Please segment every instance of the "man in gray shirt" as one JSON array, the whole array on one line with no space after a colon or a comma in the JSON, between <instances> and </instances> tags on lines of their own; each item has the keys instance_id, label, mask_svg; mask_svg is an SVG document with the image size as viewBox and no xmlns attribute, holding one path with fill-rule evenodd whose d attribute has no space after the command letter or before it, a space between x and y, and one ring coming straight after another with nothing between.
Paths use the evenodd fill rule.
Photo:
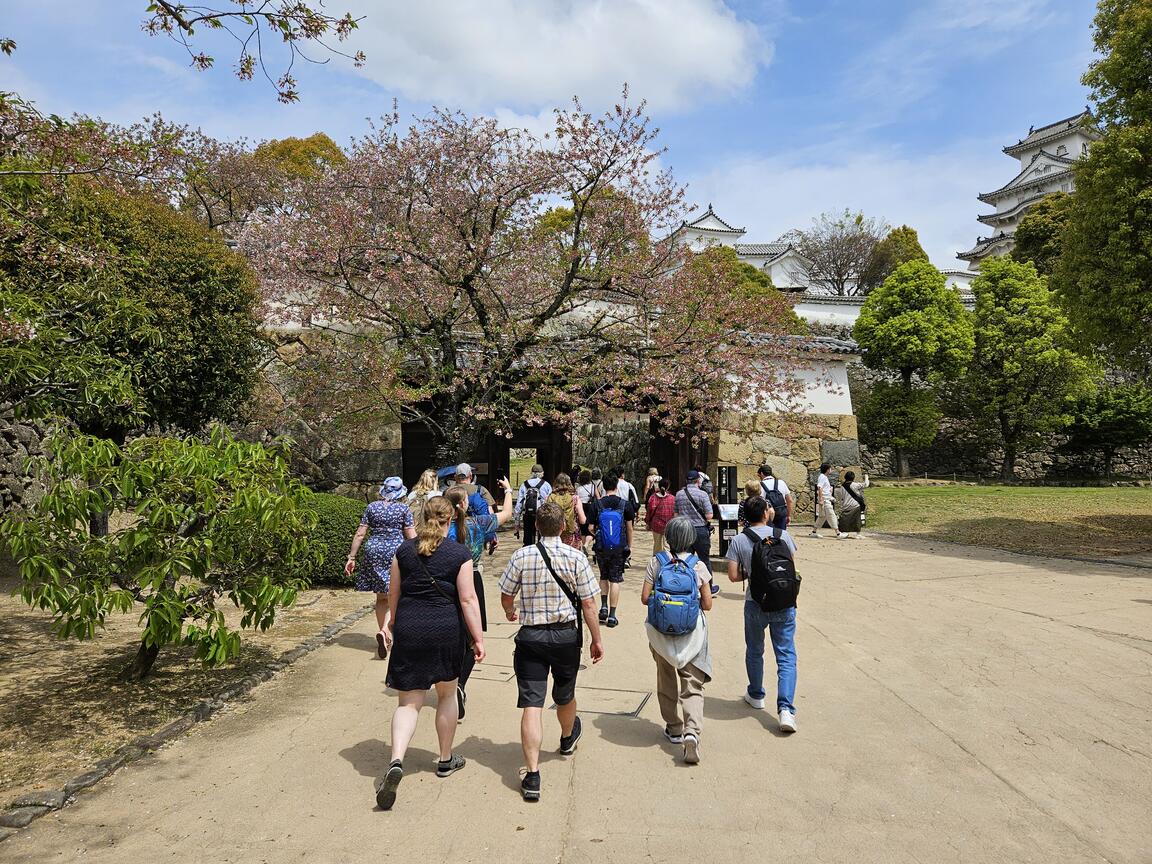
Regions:
<instances>
[{"instance_id":1,"label":"man in gray shirt","mask_svg":"<svg viewBox=\"0 0 1152 864\"><path fill-rule=\"evenodd\" d=\"M762 710L765 706L764 671L764 631L769 630L778 670L777 706L780 730L791 733L796 731L795 708L794 704L796 681L796 655L794 639L796 615L796 607L774 612L765 612L748 592L744 606L746 669L749 683L743 698L751 707ZM727 553L729 579L733 582L743 582L751 575L753 542L746 534L740 533L730 542ZM764 497L754 496L746 500L745 511L749 531L762 538L768 537L774 530L771 525L774 514ZM796 549L794 539L784 529L778 538L794 556Z\"/></svg>"},{"instance_id":2,"label":"man in gray shirt","mask_svg":"<svg viewBox=\"0 0 1152 864\"><path fill-rule=\"evenodd\" d=\"M713 515L713 507L710 497L701 488L701 474L695 469L687 471L687 485L677 492L675 498L675 512L677 516L683 516L689 519L696 530L696 543L692 551L702 561L709 565L711 558L711 523ZM710 588L713 595L719 594L719 586L712 582Z\"/></svg>"}]
</instances>

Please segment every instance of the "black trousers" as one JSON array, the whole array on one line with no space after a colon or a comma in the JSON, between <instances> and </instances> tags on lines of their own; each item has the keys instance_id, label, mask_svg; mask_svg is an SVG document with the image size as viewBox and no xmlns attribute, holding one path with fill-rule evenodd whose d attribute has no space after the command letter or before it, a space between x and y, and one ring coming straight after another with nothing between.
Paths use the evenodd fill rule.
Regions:
<instances>
[{"instance_id":1,"label":"black trousers","mask_svg":"<svg viewBox=\"0 0 1152 864\"><path fill-rule=\"evenodd\" d=\"M522 527L523 543L524 546L534 545L537 540L535 519L534 515L529 518L524 518Z\"/></svg>"}]
</instances>

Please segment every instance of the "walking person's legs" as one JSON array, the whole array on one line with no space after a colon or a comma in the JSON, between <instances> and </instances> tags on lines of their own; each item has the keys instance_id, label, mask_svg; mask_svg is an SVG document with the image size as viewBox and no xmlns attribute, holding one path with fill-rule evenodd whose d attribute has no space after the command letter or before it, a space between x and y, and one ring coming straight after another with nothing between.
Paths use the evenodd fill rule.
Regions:
<instances>
[{"instance_id":1,"label":"walking person's legs","mask_svg":"<svg viewBox=\"0 0 1152 864\"><path fill-rule=\"evenodd\" d=\"M397 788L403 777L403 760L416 728L420 709L425 702L426 691L401 691L398 695L398 703L391 720L391 763L385 775L377 780L375 785L377 805L386 810L390 810L395 802Z\"/></svg>"},{"instance_id":2,"label":"walking person's legs","mask_svg":"<svg viewBox=\"0 0 1152 864\"><path fill-rule=\"evenodd\" d=\"M696 540L692 549L693 553L705 564L709 571L709 584L712 594L716 595L719 591L719 587L715 582L711 572L711 535L707 526L696 526Z\"/></svg>"},{"instance_id":3,"label":"walking person's legs","mask_svg":"<svg viewBox=\"0 0 1152 864\"><path fill-rule=\"evenodd\" d=\"M797 659L795 647L795 622L796 608L793 608L779 612L769 613L769 626L771 639L777 665L778 677L777 709L780 716L781 728L785 731L795 731L795 709L794 702L797 677Z\"/></svg>"},{"instance_id":4,"label":"walking person's legs","mask_svg":"<svg viewBox=\"0 0 1152 864\"><path fill-rule=\"evenodd\" d=\"M746 647L746 655L745 659L748 682L744 697L746 702L753 707L763 709L766 692L763 685L765 640L763 614L755 603L745 601L744 606L744 631Z\"/></svg>"},{"instance_id":5,"label":"walking person's legs","mask_svg":"<svg viewBox=\"0 0 1152 864\"><path fill-rule=\"evenodd\" d=\"M652 532L653 544L653 553L654 555L664 550L665 546L665 541L663 533L657 532Z\"/></svg>"},{"instance_id":6,"label":"walking person's legs","mask_svg":"<svg viewBox=\"0 0 1152 864\"><path fill-rule=\"evenodd\" d=\"M524 520L523 529L523 545L527 546L533 545L537 542L535 520L530 518Z\"/></svg>"},{"instance_id":7,"label":"walking person's legs","mask_svg":"<svg viewBox=\"0 0 1152 864\"><path fill-rule=\"evenodd\" d=\"M683 735L684 751L684 760L686 764L697 764L700 760L700 750L699 743L702 727L704 701L703 696L704 674L693 665L689 664L677 672L679 687L679 701L684 717L684 731Z\"/></svg>"},{"instance_id":8,"label":"walking person's legs","mask_svg":"<svg viewBox=\"0 0 1152 864\"><path fill-rule=\"evenodd\" d=\"M378 631L376 635L377 649L378 657L385 660L388 654L384 636L384 631L387 626L389 618L389 610L388 593L376 593L376 599L374 609L376 619L378 626Z\"/></svg>"},{"instance_id":9,"label":"walking person's legs","mask_svg":"<svg viewBox=\"0 0 1152 864\"><path fill-rule=\"evenodd\" d=\"M677 670L650 646L650 650L656 664L658 704L665 724L665 737L674 743L681 743L685 725L680 715L680 706Z\"/></svg>"},{"instance_id":10,"label":"walking person's legs","mask_svg":"<svg viewBox=\"0 0 1152 864\"><path fill-rule=\"evenodd\" d=\"M436 710L436 728L439 746L439 759L442 764L452 759L452 748L458 720L457 687L457 679L445 682L438 682L435 686L438 702Z\"/></svg>"}]
</instances>

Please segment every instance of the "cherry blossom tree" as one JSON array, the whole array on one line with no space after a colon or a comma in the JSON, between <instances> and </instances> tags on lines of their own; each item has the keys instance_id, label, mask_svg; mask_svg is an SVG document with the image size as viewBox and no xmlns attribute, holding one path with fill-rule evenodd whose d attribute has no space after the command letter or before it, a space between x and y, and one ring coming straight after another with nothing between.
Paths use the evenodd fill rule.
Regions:
<instances>
[{"instance_id":1,"label":"cherry blossom tree","mask_svg":"<svg viewBox=\"0 0 1152 864\"><path fill-rule=\"evenodd\" d=\"M611 408L645 408L659 414L669 428L700 428L737 403L749 409L786 406L799 390L789 373L788 329L792 310L781 296L749 304L729 266L695 258L677 236L686 214L684 189L658 163L657 132L626 92L620 105L596 118L579 105L555 112L555 132L540 138L484 118L437 110L403 130L395 112L349 149L348 161L300 181L294 205L250 221L241 244L260 272L268 322L296 334L306 356L284 373L283 387L307 422L336 431L399 420L417 420L428 429L444 462L469 456L486 434L537 424L569 425Z\"/></svg>"}]
</instances>

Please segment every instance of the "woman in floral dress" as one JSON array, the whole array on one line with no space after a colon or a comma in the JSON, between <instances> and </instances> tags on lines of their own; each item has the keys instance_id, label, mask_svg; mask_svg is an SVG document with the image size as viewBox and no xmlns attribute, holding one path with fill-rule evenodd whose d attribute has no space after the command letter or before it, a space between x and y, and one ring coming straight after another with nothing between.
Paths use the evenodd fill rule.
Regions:
<instances>
[{"instance_id":1,"label":"woman in floral dress","mask_svg":"<svg viewBox=\"0 0 1152 864\"><path fill-rule=\"evenodd\" d=\"M354 538L344 571L350 575L356 571L356 559L362 543L365 551L366 565L355 577L355 590L376 592L375 612L379 630L376 636L378 656L383 660L388 656L384 632L389 618L388 592L392 561L401 542L416 537L412 513L406 501L408 492L400 477L387 478L379 490L379 500L368 505Z\"/></svg>"}]
</instances>

